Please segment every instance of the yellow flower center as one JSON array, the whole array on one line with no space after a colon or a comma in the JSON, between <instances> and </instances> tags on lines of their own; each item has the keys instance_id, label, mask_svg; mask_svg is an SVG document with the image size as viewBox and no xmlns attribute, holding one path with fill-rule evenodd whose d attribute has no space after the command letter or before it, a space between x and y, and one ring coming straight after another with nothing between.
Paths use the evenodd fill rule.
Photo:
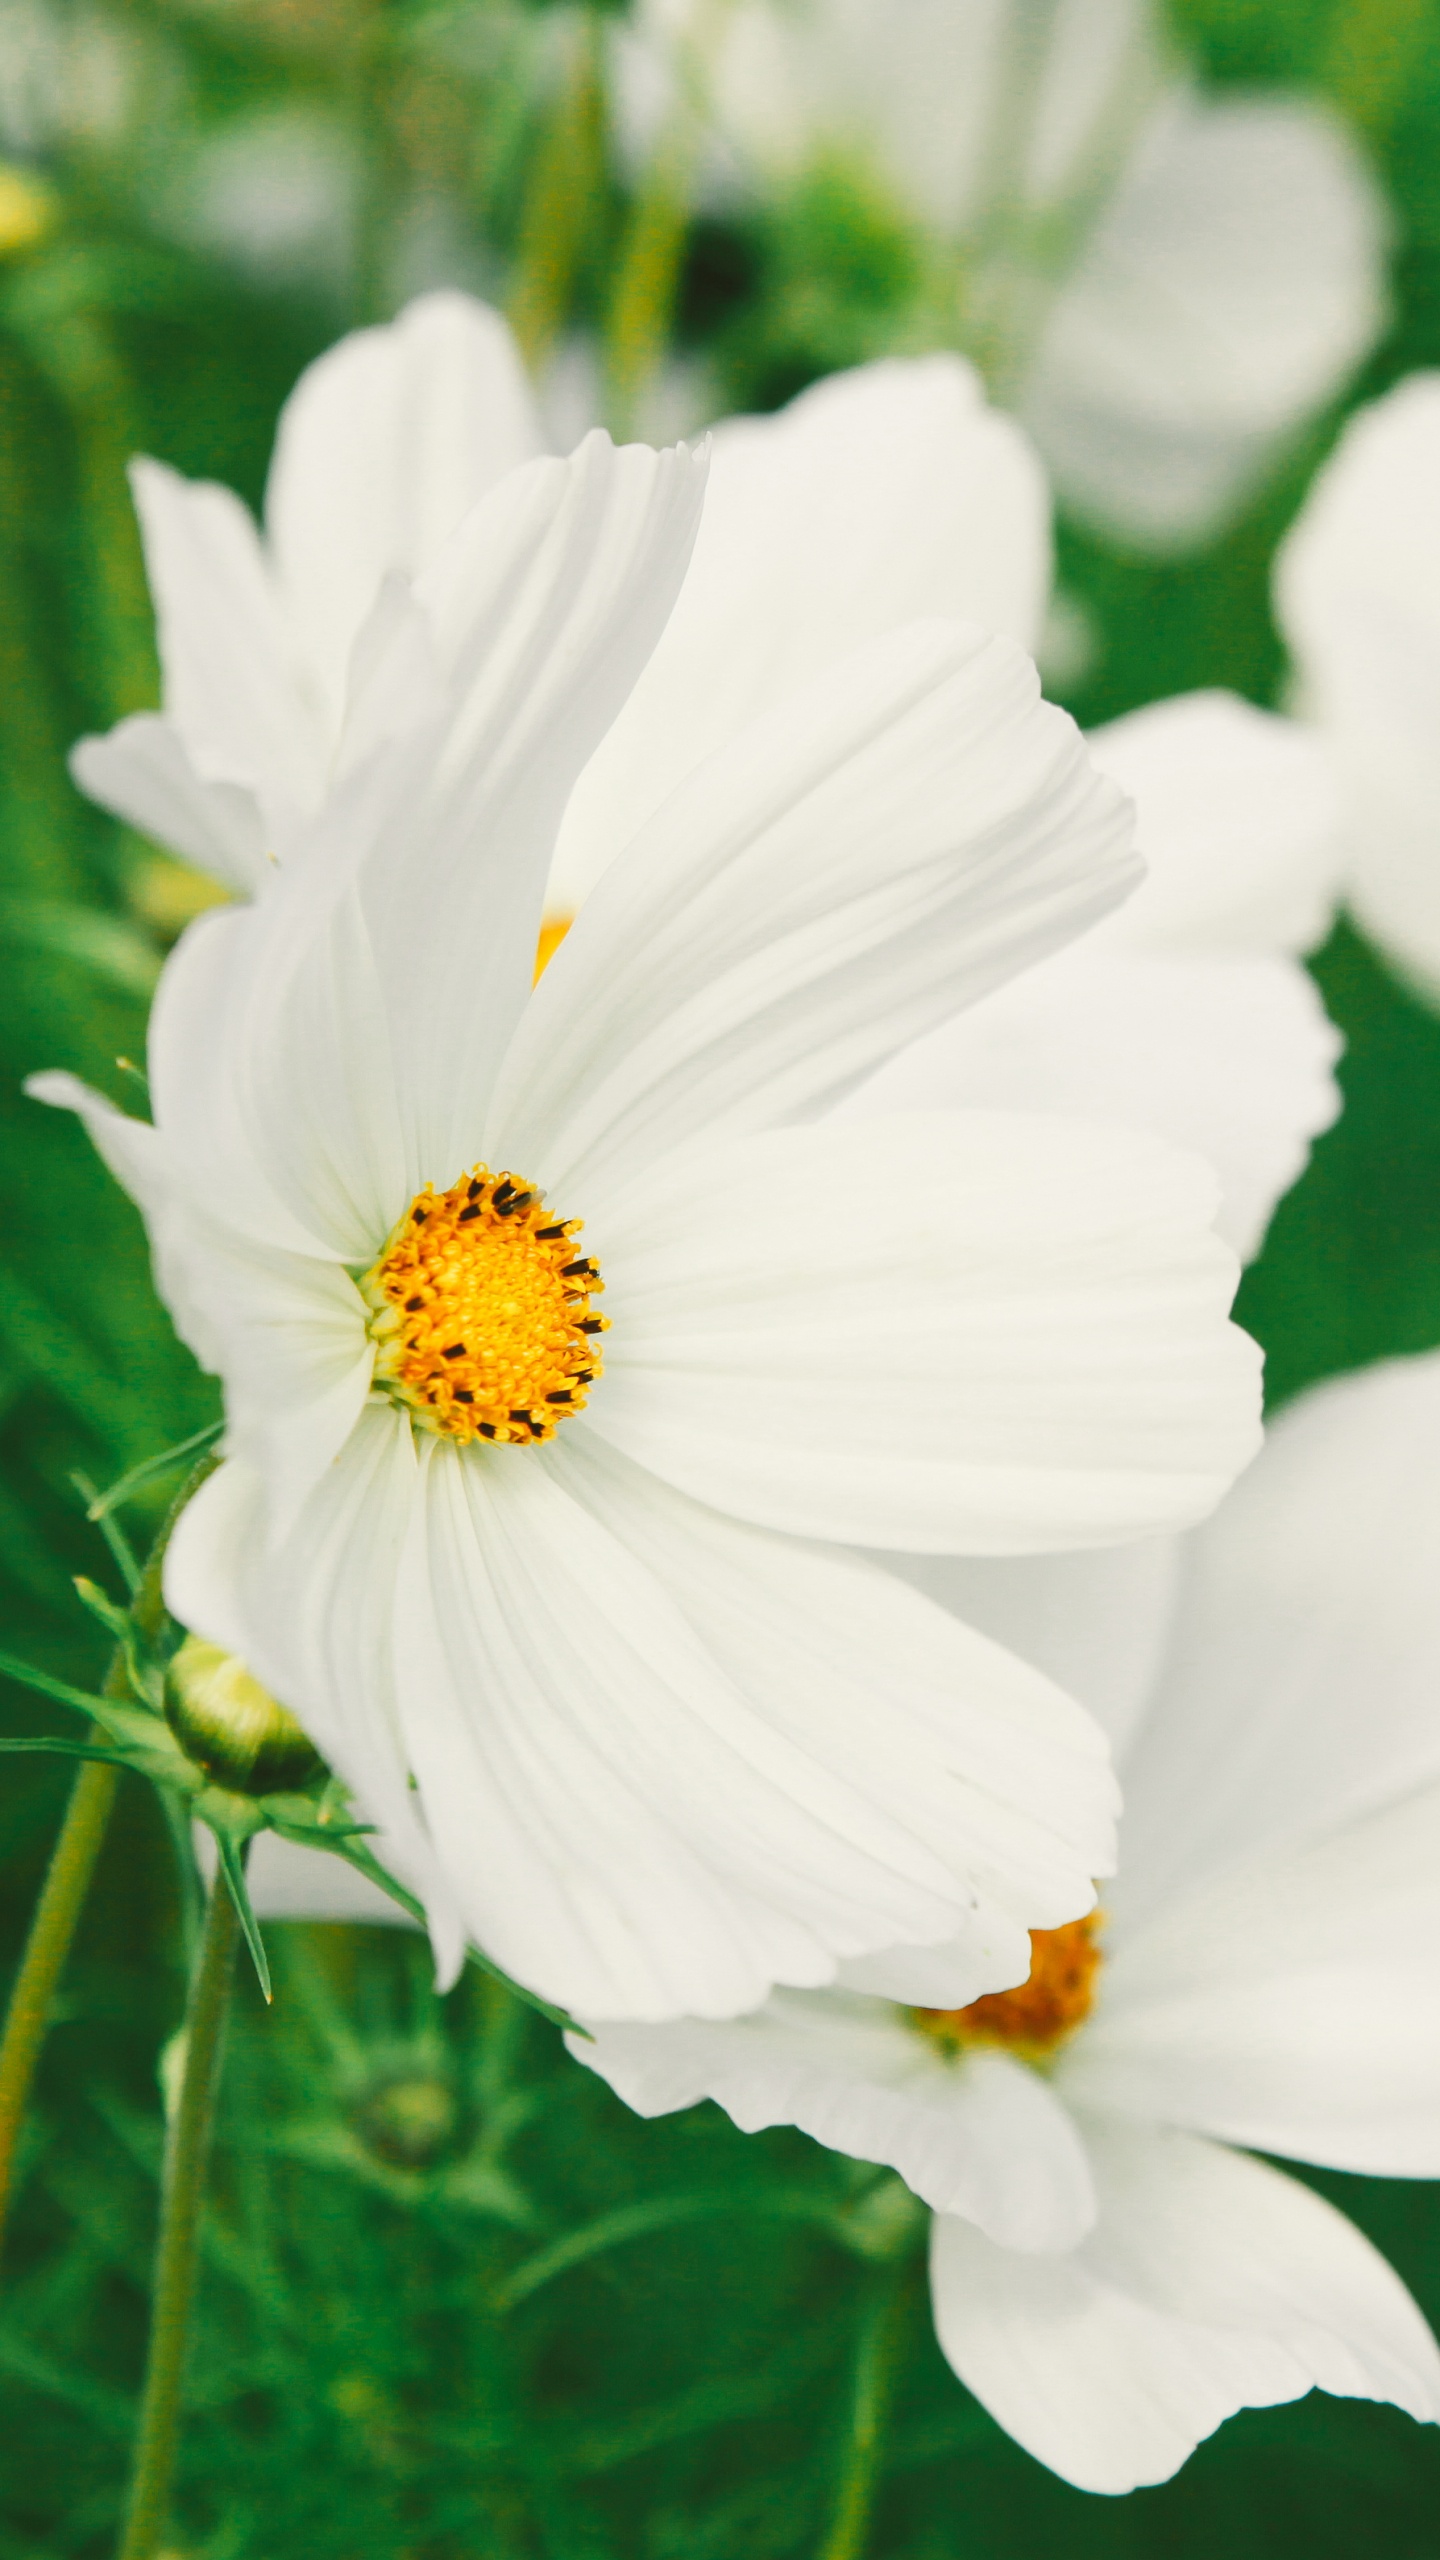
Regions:
<instances>
[{"instance_id":1,"label":"yellow flower center","mask_svg":"<svg viewBox=\"0 0 1440 2560\"><path fill-rule=\"evenodd\" d=\"M552 1438L557 1424L586 1405L588 1388L602 1367L597 1341L609 1321L590 1306L603 1284L595 1263L575 1249L581 1221L552 1219L539 1192L516 1177L478 1165L441 1195L428 1186L416 1196L360 1287L371 1309L369 1331L377 1346L374 1383L409 1408L423 1427L451 1438L522 1444Z\"/></svg>"},{"instance_id":2,"label":"yellow flower center","mask_svg":"<svg viewBox=\"0 0 1440 2560\"><path fill-rule=\"evenodd\" d=\"M1028 1980L1012 1989L987 1995L958 2010L915 2008L911 2017L922 2032L950 2053L977 2046L1002 2046L1034 2061L1049 2057L1079 2027L1091 2011L1102 1952L1097 1940L1102 1916L1098 1911L1058 1928L1031 1932L1032 1962Z\"/></svg>"}]
</instances>

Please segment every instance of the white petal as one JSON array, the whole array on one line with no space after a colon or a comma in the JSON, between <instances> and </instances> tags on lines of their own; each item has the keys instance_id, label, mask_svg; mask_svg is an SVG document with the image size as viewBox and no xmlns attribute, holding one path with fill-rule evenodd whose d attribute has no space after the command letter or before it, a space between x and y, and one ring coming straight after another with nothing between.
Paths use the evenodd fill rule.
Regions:
<instances>
[{"instance_id":1,"label":"white petal","mask_svg":"<svg viewBox=\"0 0 1440 2560\"><path fill-rule=\"evenodd\" d=\"M459 291L423 295L387 326L352 333L307 369L281 412L265 509L281 582L338 728L352 646L388 571L419 573L436 565L467 512L505 474L543 449L532 398L511 333L498 313Z\"/></svg>"},{"instance_id":2,"label":"white petal","mask_svg":"<svg viewBox=\"0 0 1440 2560\"><path fill-rule=\"evenodd\" d=\"M222 1195L224 1216L263 1237L367 1266L423 1180L447 1183L477 1158L490 1075L530 985L548 849L570 776L652 639L682 573L700 488L691 457L616 450L595 437L568 463L535 464L511 482L486 540L482 503L450 562L464 595L438 582L431 602L451 690L428 724L382 742L337 784L302 861L287 865L252 910L206 921L169 963L152 1025L151 1073L157 1118L201 1196Z\"/></svg>"},{"instance_id":3,"label":"white petal","mask_svg":"<svg viewBox=\"0 0 1440 2560\"><path fill-rule=\"evenodd\" d=\"M1315 104L1252 98L1206 104L1177 93L1156 117L1056 304L1026 390L1022 410L1068 501L1103 528L1156 547L1205 539L1264 469L1275 446L1336 391L1376 337L1384 319L1385 214L1377 191L1344 129Z\"/></svg>"},{"instance_id":4,"label":"white petal","mask_svg":"<svg viewBox=\"0 0 1440 2560\"><path fill-rule=\"evenodd\" d=\"M1102 948L1087 941L1048 960L893 1058L839 1107L847 1119L936 1108L1056 1112L1140 1130L1203 1156L1219 1175L1223 1193L1218 1230L1246 1261L1258 1254L1274 1207L1304 1169L1311 1140L1335 1120L1341 1101L1331 1071L1342 1045L1305 970L1289 958L1213 950L1190 953L1110 946L1102 925Z\"/></svg>"},{"instance_id":5,"label":"white petal","mask_svg":"<svg viewBox=\"0 0 1440 2560\"><path fill-rule=\"evenodd\" d=\"M1272 2152L1366 2173L1417 2177L1440 2175L1440 1987L1434 1959L1440 1935L1440 1789L1433 1787L1303 1850L1264 1858L1182 1896L1140 1927L1116 1928L1096 2014L1061 2065L1061 2084L1075 2102L1186 2126Z\"/></svg>"},{"instance_id":6,"label":"white petal","mask_svg":"<svg viewBox=\"0 0 1440 2560\"><path fill-rule=\"evenodd\" d=\"M1149 705L1090 734L1086 742L1094 761L1137 803L1137 840L1147 866L1144 882L1105 928L1105 940L1178 953L1299 954L1315 948L1330 930L1343 852L1338 781L1330 751L1317 730L1260 710L1228 693L1208 690Z\"/></svg>"},{"instance_id":7,"label":"white petal","mask_svg":"<svg viewBox=\"0 0 1440 2560\"><path fill-rule=\"evenodd\" d=\"M1305 705L1324 725L1338 755L1346 786L1352 900L1365 926L1433 1001L1440 984L1440 750L1434 715L1440 680L1440 375L1422 372L1352 419L1333 457L1319 476L1277 562L1277 608L1302 676Z\"/></svg>"},{"instance_id":8,"label":"white petal","mask_svg":"<svg viewBox=\"0 0 1440 2560\"><path fill-rule=\"evenodd\" d=\"M827 673L697 771L607 875L541 980L506 1064L491 1136L500 1153L553 1186L613 1164L645 1163L698 1130L759 1126L804 1114L907 1041L1074 935L1134 882L1128 809L1111 787L1097 782L1071 723L1040 700L1034 670L1016 647L963 626L925 624L889 636Z\"/></svg>"},{"instance_id":9,"label":"white petal","mask_svg":"<svg viewBox=\"0 0 1440 2560\"><path fill-rule=\"evenodd\" d=\"M371 1844L379 1860L425 1902L442 1976L452 1980L462 1958L463 1935L452 1891L434 1854L411 1787L396 1712L391 1668L394 1582L415 1487L409 1428L392 1410L370 1406L338 1459L282 1538L272 1536L263 1481L240 1461L227 1461L184 1510L166 1555L166 1602L182 1623L239 1656L265 1686L288 1706L354 1792L361 1815L377 1827Z\"/></svg>"},{"instance_id":10,"label":"white petal","mask_svg":"<svg viewBox=\"0 0 1440 2560\"><path fill-rule=\"evenodd\" d=\"M1166 1650L1182 1567L1183 1543L1173 1537L1148 1539L1108 1550L1016 1557L897 1556L888 1560L906 1579L969 1625L1021 1655L1081 1702L1101 1724L1120 1763L1152 1700Z\"/></svg>"},{"instance_id":11,"label":"white petal","mask_svg":"<svg viewBox=\"0 0 1440 2560\"><path fill-rule=\"evenodd\" d=\"M972 1986L1021 1979L1029 1956L1023 1929L1089 1908L1092 1875L1108 1864L1111 1781L1096 1731L1045 1683L872 1567L768 1538L703 1512L590 1447L579 1422L547 1454L432 1445L422 1463L423 1511L403 1576L398 1648L401 1716L429 1822L477 1940L518 1978L592 2018L735 2014L756 2006L776 1979L811 1985L831 1978L837 1958L898 1941L965 1937Z\"/></svg>"},{"instance_id":12,"label":"white petal","mask_svg":"<svg viewBox=\"0 0 1440 2560\"><path fill-rule=\"evenodd\" d=\"M561 835L548 903L559 912L576 909L604 868L687 775L747 724L862 644L914 620L934 615L974 622L1035 647L1049 580L1048 506L1042 476L1021 430L987 406L977 375L955 355L879 363L819 383L774 417L730 420L716 431L704 522L680 600L648 669L576 788Z\"/></svg>"},{"instance_id":13,"label":"white petal","mask_svg":"<svg viewBox=\"0 0 1440 2560\"><path fill-rule=\"evenodd\" d=\"M591 2039L567 2038L573 2056L603 2077L639 2114L654 2117L711 2097L748 2133L777 2124L793 2124L830 2148L894 2168L922 2201L938 2211L963 2215L1007 2248L1025 2251L1071 2249L1094 2219L1095 2199L1085 2149L1072 2120L1039 2075L997 2051L948 2061L891 2005L834 1992L810 1995L777 1992L761 2012L726 2024L685 2020L663 2026L601 2025Z\"/></svg>"},{"instance_id":14,"label":"white petal","mask_svg":"<svg viewBox=\"0 0 1440 2560\"><path fill-rule=\"evenodd\" d=\"M567 461L529 464L481 502L417 593L430 618L450 691L430 735L423 730L357 774L389 807L388 821L356 855L356 878L383 988L415 1179L448 1183L474 1158L495 1071L529 990L554 835L574 778L628 692L670 612L690 554L704 488L704 455L614 446L597 433ZM298 975L294 995L303 1008L308 988Z\"/></svg>"},{"instance_id":15,"label":"white petal","mask_svg":"<svg viewBox=\"0 0 1440 2560\"><path fill-rule=\"evenodd\" d=\"M1278 1854L1440 1778L1440 1589L1434 1567L1440 1548L1440 1354L1383 1365L1312 1391L1278 1417L1256 1466L1211 1525L1188 1543L1183 1580L1154 1708L1127 1764L1126 1866L1115 1907L1130 1919L1193 1883Z\"/></svg>"},{"instance_id":16,"label":"white petal","mask_svg":"<svg viewBox=\"0 0 1440 2560\"><path fill-rule=\"evenodd\" d=\"M700 1499L778 1528L898 1550L995 1553L1107 1543L1184 1523L1211 1507L1256 1446L1257 1354L1224 1319L1236 1266L1207 1226L1215 1198L1208 1170L1136 1136L1018 1115L954 1114L818 1125L670 1157L617 1198L577 1201L606 1281L613 1328L588 1420L607 1440Z\"/></svg>"},{"instance_id":17,"label":"white petal","mask_svg":"<svg viewBox=\"0 0 1440 2560\"><path fill-rule=\"evenodd\" d=\"M166 711L183 738L192 760L208 776L258 788L302 808L315 805L322 794L329 744L320 704L310 696L253 521L237 497L215 483L188 483L164 465L138 460L131 475L157 617Z\"/></svg>"},{"instance_id":18,"label":"white petal","mask_svg":"<svg viewBox=\"0 0 1440 2560\"><path fill-rule=\"evenodd\" d=\"M1416 2306L1386 2263L1356 2229L1317 2196L1260 2163L1178 2133L1126 2131L1088 2126L1101 2211L1094 2231L1067 2257L1020 2257L954 2218L937 2220L931 2250L932 2297L941 2346L962 2380L1026 2450L1077 2486L1114 2495L1173 2475L1201 2439L1237 2410L1295 2399L1314 2385L1339 2396L1392 2401L1420 2420L1440 2419L1440 2356Z\"/></svg>"},{"instance_id":19,"label":"white petal","mask_svg":"<svg viewBox=\"0 0 1440 2560\"><path fill-rule=\"evenodd\" d=\"M255 793L241 783L211 778L198 769L174 720L144 713L121 722L107 736L83 738L72 751L69 765L76 784L94 801L214 875L229 888L254 893L266 872L265 827Z\"/></svg>"}]
</instances>

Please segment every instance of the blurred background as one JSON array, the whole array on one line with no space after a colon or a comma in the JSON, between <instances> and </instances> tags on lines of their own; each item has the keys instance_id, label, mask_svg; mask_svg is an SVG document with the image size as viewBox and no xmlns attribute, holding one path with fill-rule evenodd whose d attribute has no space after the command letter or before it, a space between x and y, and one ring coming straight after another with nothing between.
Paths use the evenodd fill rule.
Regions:
<instances>
[{"instance_id":1,"label":"blurred background","mask_svg":"<svg viewBox=\"0 0 1440 2560\"><path fill-rule=\"evenodd\" d=\"M1281 704L1288 676L1268 604L1272 553L1349 409L1440 354L1440 9L1434 0L1176 0L1165 18L1120 0L828 0L819 33L797 0L659 0L634 10L482 0L0 0L0 1641L82 1683L100 1668L70 1577L108 1570L82 1494L212 1419L215 1401L153 1300L138 1220L68 1121L21 1098L24 1072L61 1064L113 1085L115 1058L143 1054L145 1009L165 947L211 891L79 798L66 776L71 741L159 698L150 613L124 472L137 450L260 499L277 408L303 365L341 333L440 283L468 286L508 312L562 448L592 421L661 438L738 408L773 408L823 373L889 352L958 345L1035 434L1057 487L1058 588L1044 647L1047 688L1088 724L1199 685ZM225 2090L174 2560L857 2560L862 2545L828 2538L896 2225L870 2172L782 2132L745 2140L712 2108L643 2126L497 1986L474 1972L441 2004L409 1931L274 1927L275 2010L242 1986ZM113 2533L141 2355L161 2137L160 2067L183 2002L183 1932L168 1843L150 1795L129 1780L41 2075L0 2309L0 2560L100 2554ZM1392 2411L1318 2398L1231 2422L1170 2486L1111 2503L1064 2489L998 2434L941 2363L916 2278L870 2550L880 2560L1076 2553L1434 2555L1440 2443ZM1239 1309L1266 1347L1271 1405L1331 1371L1440 1343L1440 1026L1343 924L1313 965L1346 1044L1346 1111L1278 1216ZM0 1919L13 1963L64 1799L63 1768L19 1761L0 1793ZM1417 2186L1319 2179L1375 2237L1440 2322L1440 2195Z\"/></svg>"}]
</instances>

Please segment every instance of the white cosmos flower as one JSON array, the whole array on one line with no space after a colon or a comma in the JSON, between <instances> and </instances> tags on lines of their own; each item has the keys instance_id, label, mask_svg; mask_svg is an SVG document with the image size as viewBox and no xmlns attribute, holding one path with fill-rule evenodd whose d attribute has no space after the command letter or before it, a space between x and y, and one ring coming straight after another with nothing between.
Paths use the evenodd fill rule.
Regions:
<instances>
[{"instance_id":1,"label":"white cosmos flower","mask_svg":"<svg viewBox=\"0 0 1440 2560\"><path fill-rule=\"evenodd\" d=\"M1132 884L1128 811L1013 643L932 618L866 643L741 730L680 784L609 867L532 994L545 887L565 799L673 606L696 530L701 465L595 438L496 484L416 587L386 608L350 710L347 766L260 899L201 919L168 963L151 1027L152 1130L58 1078L41 1097L75 1106L148 1215L161 1285L188 1341L225 1382L228 1462L187 1511L169 1555L172 1606L294 1707L383 1829L383 1852L424 1895L447 1963L466 1929L510 1972L566 2005L609 2016L736 2012L880 1945L966 1937L976 1988L1023 1970L1027 1928L1081 1911L1109 1857L1110 1777L1094 1727L1048 1684L871 1564L803 1543L997 1552L1112 1541L1198 1516L1255 1445L1255 1353L1225 1322L1234 1260L1211 1235L1212 1177L1149 1139L1039 1116L913 1113L853 1125L814 1116L907 1041L1059 945ZM396 718L419 659L426 716ZM598 1339L597 1262L614 1330Z\"/></svg>"},{"instance_id":2,"label":"white cosmos flower","mask_svg":"<svg viewBox=\"0 0 1440 2560\"><path fill-rule=\"evenodd\" d=\"M1440 372L1416 374L1352 419L1315 484L1277 562L1277 609L1297 667L1304 706L1326 730L1338 757L1346 794L1348 894L1361 923L1406 977L1433 1001L1440 1001Z\"/></svg>"},{"instance_id":3,"label":"white cosmos flower","mask_svg":"<svg viewBox=\"0 0 1440 2560\"><path fill-rule=\"evenodd\" d=\"M156 615L165 707L124 720L107 737L82 740L71 759L76 780L91 797L239 891L255 892L275 861L288 858L373 732L378 706L362 698L370 665L412 580L441 566L464 516L501 478L543 450L531 394L508 328L487 306L455 291L421 296L394 324L351 334L306 371L282 413L269 477L264 537L234 493L142 459L131 470ZM391 718L402 718L424 672L413 665Z\"/></svg>"},{"instance_id":4,"label":"white cosmos flower","mask_svg":"<svg viewBox=\"0 0 1440 2560\"><path fill-rule=\"evenodd\" d=\"M857 1992L778 1993L753 2019L607 2028L571 2049L647 2116L715 2097L745 2130L791 2122L839 2150L895 2167L934 2212L930 2280L939 2341L959 2376L1022 2445L1077 2486L1114 2493L1167 2477L1227 2415L1320 2388L1440 2419L1440 2356L1416 2305L1378 2253L1337 2210L1251 2152L1379 2175L1440 2176L1440 1716L1440 1601L1440 1356L1430 1354L1319 1389L1282 1416L1256 1466L1204 1529L1109 1555L933 1567L929 1580L975 1621L1012 1636L1106 1716L1119 1752L1126 1804L1119 1875L1106 1887L1104 1918L1038 1941L1031 1984L956 2018L942 1950L870 1965L931 2015Z\"/></svg>"},{"instance_id":5,"label":"white cosmos flower","mask_svg":"<svg viewBox=\"0 0 1440 2560\"><path fill-rule=\"evenodd\" d=\"M1014 0L644 0L614 35L621 120L633 157L642 160L704 100L698 186L712 198L782 188L823 160L849 167L935 241L955 273L959 331L1031 426L1068 502L1109 530L1159 547L1208 537L1262 474L1278 445L1330 397L1370 346L1383 320L1385 219L1379 194L1345 131L1315 103L1271 94L1202 99L1168 61L1146 0L1066 0L1038 12Z\"/></svg>"}]
</instances>

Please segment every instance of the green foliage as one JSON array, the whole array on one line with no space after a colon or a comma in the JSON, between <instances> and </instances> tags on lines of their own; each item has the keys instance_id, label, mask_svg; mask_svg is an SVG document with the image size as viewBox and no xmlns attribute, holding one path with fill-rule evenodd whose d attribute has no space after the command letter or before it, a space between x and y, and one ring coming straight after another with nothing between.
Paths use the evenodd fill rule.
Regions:
<instances>
[{"instance_id":1,"label":"green foliage","mask_svg":"<svg viewBox=\"0 0 1440 2560\"><path fill-rule=\"evenodd\" d=\"M476 1970L441 2002L413 1931L270 1929L274 2009L244 1981L230 2048L193 2367L176 2552L203 2560L783 2560L840 2548L861 2412L878 2410L877 2338L887 2341L874 2560L1022 2560L1053 2547L1109 2560L1432 2554L1440 2450L1394 2412L1318 2399L1230 2424L1169 2487L1114 2504L1068 2492L1003 2439L957 2386L930 2337L911 2221L892 2182L783 2132L745 2140L712 2108L644 2125L564 2053L557 2031ZM913 242L856 180L822 168L762 220L666 230L666 206L628 207L598 111L591 37L572 10L459 0L141 0L114 16L56 14L76 44L107 27L138 105L43 135L51 201L39 239L0 262L0 1224L0 1645L84 1693L98 1686L113 1630L76 1612L72 1576L113 1587L114 1564L71 1479L105 1483L214 1420L215 1401L154 1302L139 1223L71 1123L20 1096L29 1069L64 1064L119 1092L114 1060L142 1054L146 993L181 911L183 880L71 792L63 760L72 739L154 698L155 670L122 464L137 446L259 499L275 410L301 365L340 329L420 280L427 237L480 288L508 297L537 349L610 312L622 390L676 294L678 335L736 403L774 404L817 373L905 340L931 287ZM42 2073L0 2307L0 2560L93 2560L114 2532L139 2373L162 2129L161 2062L182 2011L180 1882L153 1790L128 1780ZM1348 1044L1346 1113L1279 1217L1242 1309L1267 1346L1274 1397L1356 1362L1440 1343L1440 1026L1342 929L1316 969ZM1440 355L1440 49L1432 0L1178 0L1176 20L1216 79L1314 81L1360 122L1399 210L1394 328L1355 396ZM1333 420L1210 556L1177 565L1130 559L1063 528L1060 569L1097 635L1073 708L1088 721L1200 683L1275 700L1285 673L1267 607L1268 562ZM330 135L361 215L266 263L226 249L195 215L214 148L277 116ZM14 1958L68 1773L7 1757L0 1803L0 1925ZM1324 2179L1440 2318L1440 2207L1424 2188ZM6 1730L32 1731L34 1704L6 1686ZM139 1487L135 1518L152 1526L165 1488ZM606 301L626 241L627 293Z\"/></svg>"}]
</instances>

